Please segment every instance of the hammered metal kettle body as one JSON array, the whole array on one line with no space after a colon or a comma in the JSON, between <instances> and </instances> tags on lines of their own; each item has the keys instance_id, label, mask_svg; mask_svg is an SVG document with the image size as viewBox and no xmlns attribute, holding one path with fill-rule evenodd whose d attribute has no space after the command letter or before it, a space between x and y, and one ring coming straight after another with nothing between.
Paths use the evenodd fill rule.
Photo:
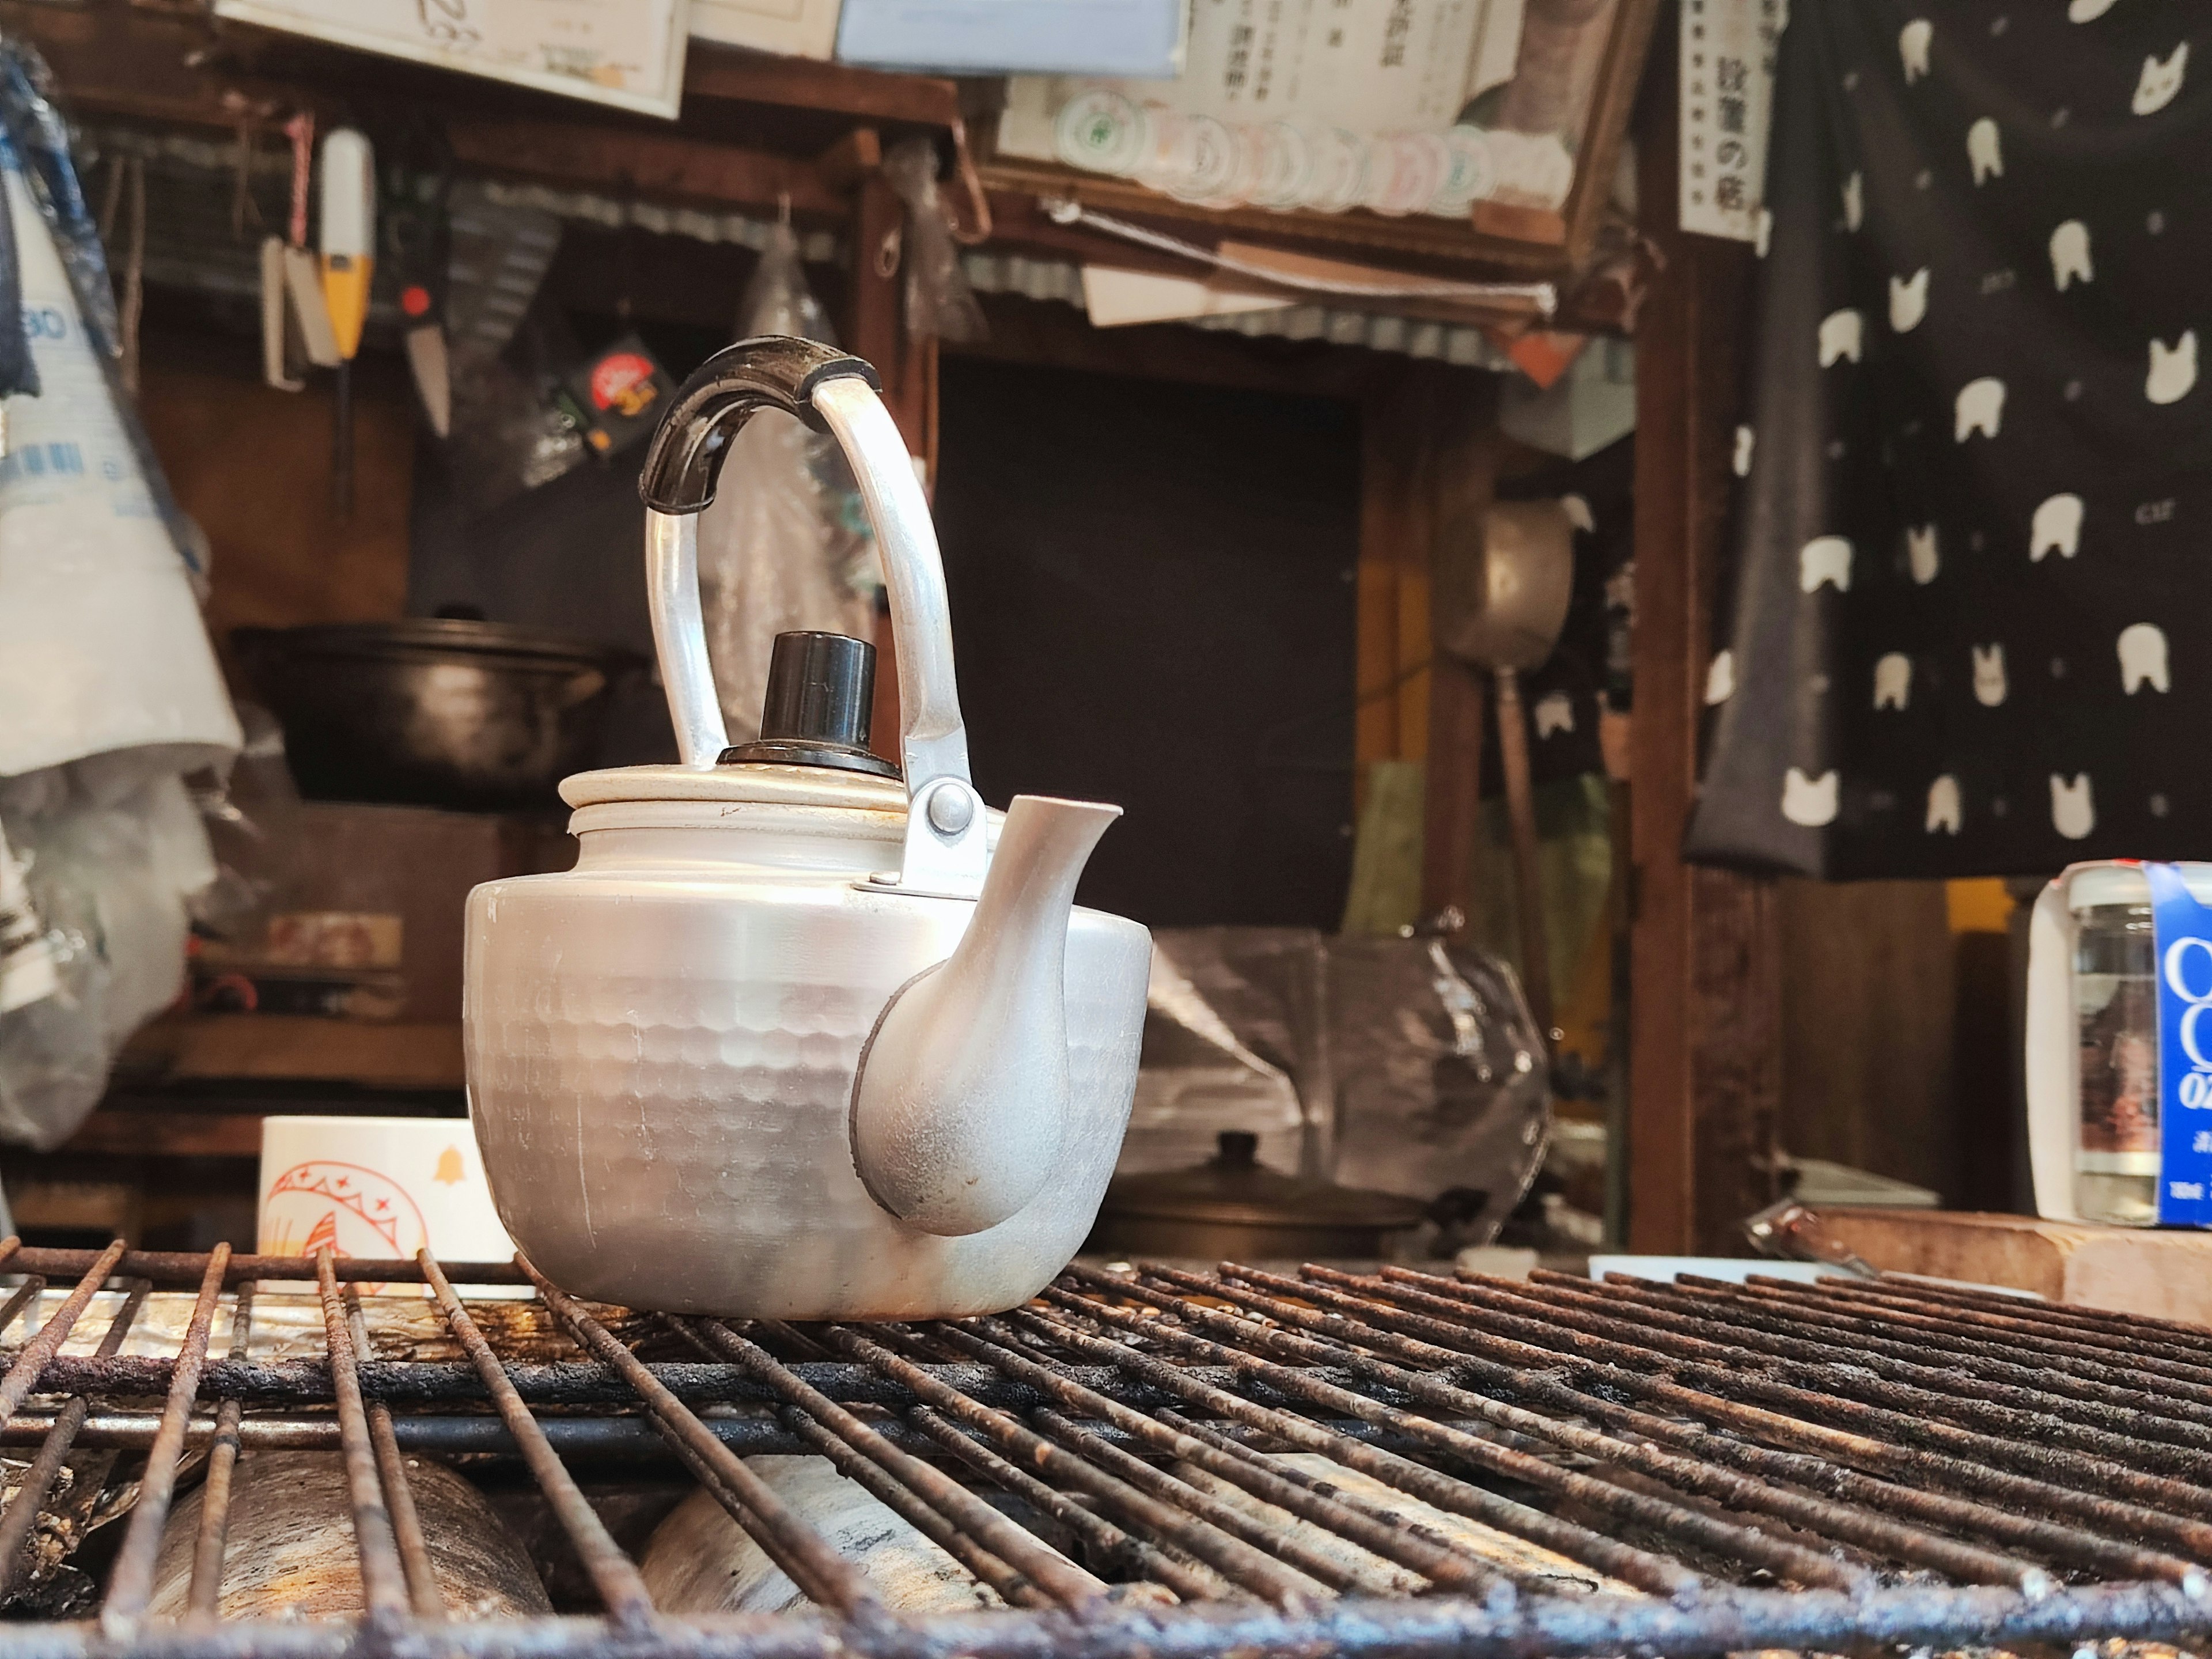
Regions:
<instances>
[{"instance_id":1,"label":"hammered metal kettle body","mask_svg":"<svg viewBox=\"0 0 2212 1659\"><path fill-rule=\"evenodd\" d=\"M655 436L640 487L648 509L648 596L683 764L580 774L562 784L581 852L573 871L487 883L468 902L465 1016L471 1108L495 1201L509 1231L539 1267L571 1291L637 1308L793 1320L929 1318L1000 1310L1033 1296L1078 1249L1098 1207L1131 1110L1151 947L1140 925L1072 903L1084 862L1118 808L1018 796L1004 816L987 811L970 782L940 561L924 498L867 364L808 342L764 338L728 347L686 382ZM733 432L761 409L778 409L836 434L853 463L884 562L898 656L902 780L849 744L782 741L728 750L699 616L696 526Z\"/></svg>"}]
</instances>

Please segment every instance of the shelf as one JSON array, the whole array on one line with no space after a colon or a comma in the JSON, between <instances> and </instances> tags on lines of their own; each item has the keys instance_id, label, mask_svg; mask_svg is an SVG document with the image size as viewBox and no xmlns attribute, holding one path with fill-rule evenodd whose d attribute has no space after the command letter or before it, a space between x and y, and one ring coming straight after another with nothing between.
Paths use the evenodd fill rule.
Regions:
<instances>
[{"instance_id":1,"label":"shelf","mask_svg":"<svg viewBox=\"0 0 2212 1659\"><path fill-rule=\"evenodd\" d=\"M237 133L245 122L268 131L294 108L309 107L329 118L413 105L434 110L447 124L457 159L465 167L538 181L768 213L787 200L795 216L817 224L850 217L856 184L872 170L853 166L856 128L963 131L960 85L943 77L884 73L693 41L687 58L683 117L672 123L259 29L106 0L67 6L0 0L0 27L38 46L56 74L66 107L85 113ZM991 120L980 120L976 155L999 227L991 246L1023 252L1105 240L1054 233L1037 200L1070 196L1100 209L1156 222L1200 244L1226 236L1464 277L1565 277L1591 253L1632 82L1656 0L1632 0L1598 93L1589 157L1563 215L1487 205L1471 221L1199 208L1119 179L991 154ZM1115 243L1101 249L1114 264L1148 270L1159 261Z\"/></svg>"},{"instance_id":2,"label":"shelf","mask_svg":"<svg viewBox=\"0 0 2212 1659\"><path fill-rule=\"evenodd\" d=\"M465 1084L459 1023L367 1023L303 1016L262 1014L191 1014L161 1018L142 1030L126 1047L118 1069L133 1086L227 1079L349 1084L365 1088L459 1090Z\"/></svg>"},{"instance_id":3,"label":"shelf","mask_svg":"<svg viewBox=\"0 0 2212 1659\"><path fill-rule=\"evenodd\" d=\"M237 1112L224 1113L166 1112L101 1108L96 1110L57 1152L120 1157L213 1157L258 1158L261 1145L262 1114Z\"/></svg>"}]
</instances>

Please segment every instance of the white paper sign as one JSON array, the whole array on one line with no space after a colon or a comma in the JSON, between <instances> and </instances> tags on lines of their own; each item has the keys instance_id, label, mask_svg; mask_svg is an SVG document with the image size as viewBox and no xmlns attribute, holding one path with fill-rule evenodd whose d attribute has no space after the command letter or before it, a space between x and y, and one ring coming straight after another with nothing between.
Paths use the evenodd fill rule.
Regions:
<instances>
[{"instance_id":1,"label":"white paper sign","mask_svg":"<svg viewBox=\"0 0 2212 1659\"><path fill-rule=\"evenodd\" d=\"M689 29L693 38L755 50L824 61L833 58L840 13L839 0L690 0Z\"/></svg>"},{"instance_id":2,"label":"white paper sign","mask_svg":"<svg viewBox=\"0 0 2212 1659\"><path fill-rule=\"evenodd\" d=\"M1180 80L1091 82L1059 77L1013 77L997 139L1000 153L1046 161L1059 159L1054 123L1060 106L1085 85L1109 84L1133 100L1234 124L1279 120L1328 123L1363 136L1384 131L1442 131L1455 123L1467 100L1510 76L1520 38L1521 0L1191 0L1183 73Z\"/></svg>"},{"instance_id":3,"label":"white paper sign","mask_svg":"<svg viewBox=\"0 0 2212 1659\"><path fill-rule=\"evenodd\" d=\"M688 24L688 0L216 0L215 11L221 17L671 118L679 111Z\"/></svg>"},{"instance_id":4,"label":"white paper sign","mask_svg":"<svg viewBox=\"0 0 2212 1659\"><path fill-rule=\"evenodd\" d=\"M1785 0L1682 0L1680 9L1680 226L1683 231L1759 242L1777 47L1787 12Z\"/></svg>"}]
</instances>

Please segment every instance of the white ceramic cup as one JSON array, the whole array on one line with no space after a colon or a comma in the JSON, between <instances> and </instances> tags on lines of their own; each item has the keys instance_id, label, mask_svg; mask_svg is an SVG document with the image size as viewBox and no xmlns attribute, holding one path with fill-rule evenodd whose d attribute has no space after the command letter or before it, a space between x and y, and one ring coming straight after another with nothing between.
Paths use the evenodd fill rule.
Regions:
<instances>
[{"instance_id":1,"label":"white ceramic cup","mask_svg":"<svg viewBox=\"0 0 2212 1659\"><path fill-rule=\"evenodd\" d=\"M410 1259L426 1245L442 1263L510 1261L515 1248L494 1209L471 1123L465 1118L335 1116L271 1116L264 1119L259 1172L257 1250L264 1255L311 1255L327 1245L339 1258ZM528 1296L530 1287L483 1287L481 1294Z\"/></svg>"}]
</instances>

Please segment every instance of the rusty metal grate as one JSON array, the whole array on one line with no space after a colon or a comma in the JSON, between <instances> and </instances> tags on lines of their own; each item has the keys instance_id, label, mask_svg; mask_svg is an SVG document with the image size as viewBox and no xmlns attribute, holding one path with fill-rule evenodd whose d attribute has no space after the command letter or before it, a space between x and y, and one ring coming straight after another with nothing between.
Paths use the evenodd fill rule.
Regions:
<instances>
[{"instance_id":1,"label":"rusty metal grate","mask_svg":"<svg viewBox=\"0 0 2212 1659\"><path fill-rule=\"evenodd\" d=\"M662 1317L609 1322L517 1264L395 1262L26 1249L0 1243L0 1269L30 1276L0 1309L0 1337L75 1280L0 1376L0 1441L38 1448L0 1518L0 1583L12 1576L66 1458L145 1455L97 1620L0 1626L0 1653L55 1658L298 1659L390 1650L422 1656L716 1655L789 1659L852 1650L890 1659L1109 1659L1273 1651L1529 1656L2171 1640L2212 1629L2212 1331L1908 1281L1454 1280L1413 1271L1073 1269L1034 1304L999 1317L913 1326L794 1328ZM447 1619L408 1483L406 1450L495 1452L521 1460L586 1571L604 1613L501 1623ZM343 1453L367 1612L359 1623L217 1623L226 1510L241 1447L331 1447ZM818 1616L667 1616L581 1492L562 1455L653 1447L677 1458L821 1610ZM751 1451L817 1452L937 1543L1008 1604L1004 1611L902 1617L742 1460ZM426 1282L461 1360L377 1359L356 1281ZM186 1448L208 1451L188 1616L148 1617L156 1553ZM257 1284L314 1281L325 1356L257 1361L247 1347ZM504 1352L449 1281L532 1284L564 1354ZM151 1285L198 1286L173 1355L122 1351ZM63 1352L103 1285L126 1287L94 1352ZM1006 1498L1052 1522L1066 1554L1006 1513ZM229 1351L210 1352L228 1296Z\"/></svg>"}]
</instances>

